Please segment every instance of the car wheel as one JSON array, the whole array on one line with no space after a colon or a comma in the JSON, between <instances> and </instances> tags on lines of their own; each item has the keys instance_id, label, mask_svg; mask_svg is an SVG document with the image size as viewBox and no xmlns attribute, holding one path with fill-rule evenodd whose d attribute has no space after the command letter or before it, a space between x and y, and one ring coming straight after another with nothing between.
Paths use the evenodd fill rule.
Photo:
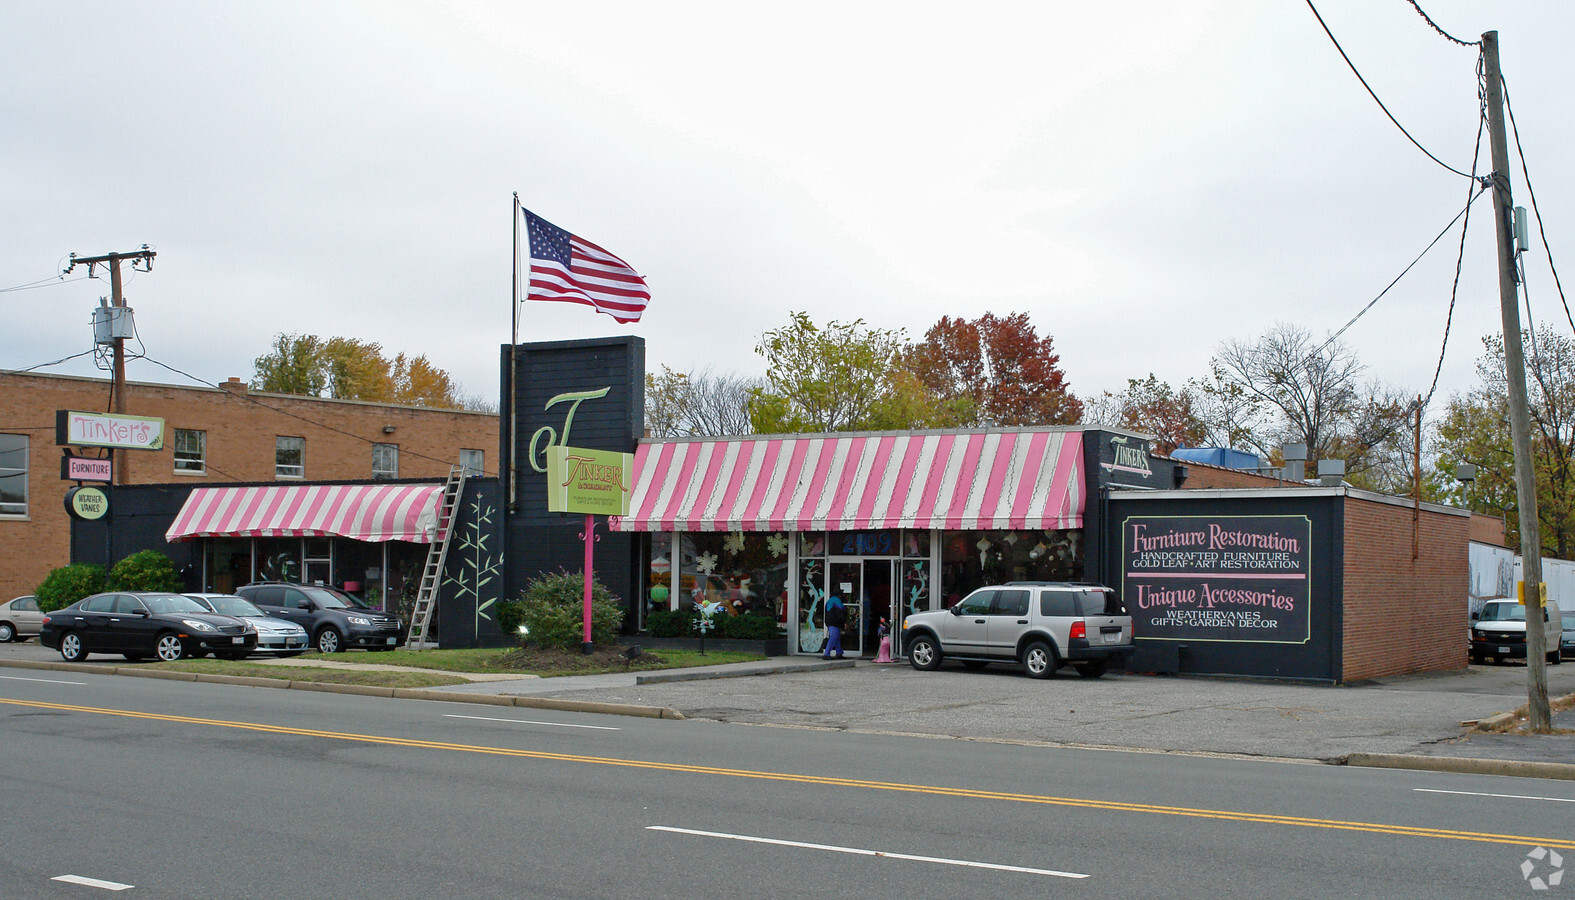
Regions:
<instances>
[{"instance_id":1,"label":"car wheel","mask_svg":"<svg viewBox=\"0 0 1575 900\"><path fill-rule=\"evenodd\" d=\"M155 643L155 653L160 660L167 662L179 660L186 656L185 646L177 634L171 632L167 632L158 636Z\"/></svg>"},{"instance_id":2,"label":"car wheel","mask_svg":"<svg viewBox=\"0 0 1575 900\"><path fill-rule=\"evenodd\" d=\"M964 660L962 664L964 668L975 671L981 670L990 664L986 661L978 660Z\"/></svg>"},{"instance_id":3,"label":"car wheel","mask_svg":"<svg viewBox=\"0 0 1575 900\"><path fill-rule=\"evenodd\" d=\"M128 652L121 655L128 661L135 662L139 662L144 659L144 654L140 653Z\"/></svg>"},{"instance_id":4,"label":"car wheel","mask_svg":"<svg viewBox=\"0 0 1575 900\"><path fill-rule=\"evenodd\" d=\"M64 660L68 662L80 662L88 656L80 637L74 632L68 632L62 635L60 643L60 652Z\"/></svg>"},{"instance_id":5,"label":"car wheel","mask_svg":"<svg viewBox=\"0 0 1575 900\"><path fill-rule=\"evenodd\" d=\"M15 628L13 624L9 622L0 622L0 643L8 643L14 640L16 635Z\"/></svg>"},{"instance_id":6,"label":"car wheel","mask_svg":"<svg viewBox=\"0 0 1575 900\"><path fill-rule=\"evenodd\" d=\"M1035 641L1027 646L1024 652L1023 660L1026 671L1030 677L1041 679L1050 677L1057 668L1057 663L1054 650L1050 645L1042 641Z\"/></svg>"},{"instance_id":7,"label":"car wheel","mask_svg":"<svg viewBox=\"0 0 1575 900\"><path fill-rule=\"evenodd\" d=\"M316 639L316 649L323 654L332 654L338 652L342 649L343 639L339 632L331 627L326 627L318 632Z\"/></svg>"},{"instance_id":8,"label":"car wheel","mask_svg":"<svg viewBox=\"0 0 1575 900\"><path fill-rule=\"evenodd\" d=\"M1097 661L1078 666L1077 670L1080 676L1092 679L1096 679L1104 675L1107 670L1107 663L1102 660Z\"/></svg>"},{"instance_id":9,"label":"car wheel","mask_svg":"<svg viewBox=\"0 0 1575 900\"><path fill-rule=\"evenodd\" d=\"M942 660L942 653L934 638L928 635L920 635L909 642L908 651L910 662L913 668L924 671L931 671L937 668Z\"/></svg>"}]
</instances>

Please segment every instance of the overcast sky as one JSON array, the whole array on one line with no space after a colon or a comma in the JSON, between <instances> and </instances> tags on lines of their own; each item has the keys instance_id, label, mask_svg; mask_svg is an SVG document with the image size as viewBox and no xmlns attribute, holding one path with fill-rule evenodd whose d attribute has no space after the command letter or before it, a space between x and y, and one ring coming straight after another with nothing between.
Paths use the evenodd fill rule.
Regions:
<instances>
[{"instance_id":1,"label":"overcast sky","mask_svg":"<svg viewBox=\"0 0 1575 900\"><path fill-rule=\"evenodd\" d=\"M537 214L620 255L647 277L654 298L643 320L627 327L575 304L526 303L521 311L524 341L634 333L647 339L648 366L761 375L756 339L803 309L816 321L859 319L918 338L938 317L1022 312L1054 339L1073 390L1086 398L1151 373L1176 385L1203 374L1221 341L1254 338L1279 321L1332 333L1379 293L1464 206L1471 182L1431 162L1388 121L1342 60L1303 0L909 3L566 2L275 2L266 4L10 2L0 12L0 186L7 227L0 248L0 289L54 277L65 257L155 247L157 262L125 287L148 357L211 382L250 375L278 331L353 336L428 358L482 398L496 399L498 349L510 336L511 193ZM1575 2L1422 0L1439 26L1466 41L1498 29L1506 80L1554 258L1575 279L1575 175L1572 171ZM1455 168L1469 171L1477 128L1476 52L1438 36L1405 0L1316 0L1319 11L1379 96L1421 144ZM1426 392L1440 351L1459 234L1447 238L1344 337L1376 378L1410 393ZM0 293L0 369L26 368L91 348L90 311L110 289L106 278ZM1475 206L1440 397L1471 388L1482 335L1500 329L1489 196ZM1534 318L1554 326L1565 319L1540 244L1526 257ZM146 361L132 362L131 379L191 383ZM40 371L94 375L91 356ZM1512 176L1517 203L1531 207L1517 160Z\"/></svg>"}]
</instances>

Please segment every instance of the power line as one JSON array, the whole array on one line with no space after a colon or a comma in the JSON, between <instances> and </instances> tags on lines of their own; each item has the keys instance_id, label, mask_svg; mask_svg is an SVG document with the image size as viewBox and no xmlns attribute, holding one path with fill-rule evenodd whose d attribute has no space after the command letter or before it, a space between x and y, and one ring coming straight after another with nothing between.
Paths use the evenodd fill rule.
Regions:
<instances>
[{"instance_id":1,"label":"power line","mask_svg":"<svg viewBox=\"0 0 1575 900\"><path fill-rule=\"evenodd\" d=\"M1376 296L1370 301L1354 316L1309 355L1308 360L1318 356L1361 318L1407 274L1469 211L1472 204L1486 192L1486 187L1478 186L1473 181L1474 192L1463 209L1435 237L1420 254Z\"/></svg>"},{"instance_id":2,"label":"power line","mask_svg":"<svg viewBox=\"0 0 1575 900\"><path fill-rule=\"evenodd\" d=\"M1453 36L1446 32L1431 19L1426 12L1422 10L1417 0L1409 0L1416 11L1438 34L1455 43L1462 46L1481 46L1481 41L1467 42Z\"/></svg>"},{"instance_id":3,"label":"power line","mask_svg":"<svg viewBox=\"0 0 1575 900\"><path fill-rule=\"evenodd\" d=\"M1458 175L1469 178L1474 177L1449 165L1430 152L1414 138L1387 108L1355 66L1332 33L1311 0L1306 0L1308 6L1329 38L1363 86L1386 115L1414 145L1437 164Z\"/></svg>"},{"instance_id":4,"label":"power line","mask_svg":"<svg viewBox=\"0 0 1575 900\"><path fill-rule=\"evenodd\" d=\"M1424 408L1430 403L1436 391L1447 351L1448 342L1452 326L1452 315L1456 304L1467 236L1469 228L1469 211L1471 203L1482 191L1474 181L1472 188L1477 189L1475 193L1468 193L1467 211L1463 221L1460 242L1444 332L1438 360L1432 382L1425 398L1420 405ZM1475 145L1472 164L1472 174L1476 174L1480 153L1482 136L1486 126L1487 120L1485 113L1479 117L1479 129ZM1479 94L1485 104L1485 93L1479 76ZM1479 64L1478 71L1480 77L1482 73Z\"/></svg>"},{"instance_id":5,"label":"power line","mask_svg":"<svg viewBox=\"0 0 1575 900\"><path fill-rule=\"evenodd\" d=\"M1536 217L1540 236L1548 261L1567 319L1571 323L1572 332L1575 332L1575 319L1572 315L1555 266L1543 223L1530 180L1526 162L1511 104L1507 84L1501 76L1500 81L1503 87L1505 106L1515 139L1517 154L1521 161L1523 177L1532 206L1533 213Z\"/></svg>"},{"instance_id":6,"label":"power line","mask_svg":"<svg viewBox=\"0 0 1575 900\"><path fill-rule=\"evenodd\" d=\"M20 285L0 289L0 293L6 293L36 289L85 280L93 276L80 276L76 278L67 279L62 275Z\"/></svg>"},{"instance_id":7,"label":"power line","mask_svg":"<svg viewBox=\"0 0 1575 900\"><path fill-rule=\"evenodd\" d=\"M53 361L39 364L21 369L0 369L0 373L9 374L20 374L30 372L42 368L57 365L88 354L96 352L98 348L96 346L85 351Z\"/></svg>"}]
</instances>

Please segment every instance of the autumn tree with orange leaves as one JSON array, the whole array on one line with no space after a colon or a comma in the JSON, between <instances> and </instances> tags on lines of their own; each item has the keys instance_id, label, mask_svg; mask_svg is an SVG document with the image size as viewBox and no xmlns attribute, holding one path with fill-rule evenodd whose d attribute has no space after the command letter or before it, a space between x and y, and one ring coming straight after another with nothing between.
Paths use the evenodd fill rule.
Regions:
<instances>
[{"instance_id":1,"label":"autumn tree with orange leaves","mask_svg":"<svg viewBox=\"0 0 1575 900\"><path fill-rule=\"evenodd\" d=\"M932 396L947 402L964 401L972 410L971 420L960 425L1030 426L1075 424L1081 420L1082 405L1068 386L1050 335L1040 336L1024 312L1003 316L987 313L973 321L945 316L927 331L923 340L905 349L898 366L914 374Z\"/></svg>"}]
</instances>

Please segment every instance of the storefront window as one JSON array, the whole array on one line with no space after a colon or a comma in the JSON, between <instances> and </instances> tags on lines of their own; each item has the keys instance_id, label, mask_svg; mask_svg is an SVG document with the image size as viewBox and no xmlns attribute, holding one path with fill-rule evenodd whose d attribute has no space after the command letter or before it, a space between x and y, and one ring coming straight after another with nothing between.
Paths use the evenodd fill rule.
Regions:
<instances>
[{"instance_id":1,"label":"storefront window","mask_svg":"<svg viewBox=\"0 0 1575 900\"><path fill-rule=\"evenodd\" d=\"M1026 530L946 532L943 536L942 569L942 595L944 605L948 607L978 587L1015 581L1068 581L1078 579L1083 569L1082 530Z\"/></svg>"},{"instance_id":2,"label":"storefront window","mask_svg":"<svg viewBox=\"0 0 1575 900\"><path fill-rule=\"evenodd\" d=\"M825 555L826 547L825 534L821 532L801 532L799 536L800 540L800 557L821 557Z\"/></svg>"},{"instance_id":3,"label":"storefront window","mask_svg":"<svg viewBox=\"0 0 1575 900\"><path fill-rule=\"evenodd\" d=\"M679 607L686 608L701 600L720 602L724 612L735 615L752 614L770 616L780 622L785 617L788 539L785 534L699 532L682 534Z\"/></svg>"},{"instance_id":4,"label":"storefront window","mask_svg":"<svg viewBox=\"0 0 1575 900\"><path fill-rule=\"evenodd\" d=\"M236 588L252 581L252 559L251 550L252 540L248 538L213 538L206 541L205 551L205 591L221 593L233 593Z\"/></svg>"},{"instance_id":5,"label":"storefront window","mask_svg":"<svg viewBox=\"0 0 1575 900\"><path fill-rule=\"evenodd\" d=\"M644 542L648 561L645 588L645 604L643 605L641 627L644 627L644 613L671 609L672 553L672 535L668 533L647 534Z\"/></svg>"},{"instance_id":6,"label":"storefront window","mask_svg":"<svg viewBox=\"0 0 1575 900\"><path fill-rule=\"evenodd\" d=\"M298 538L259 538L256 542L256 580L300 583L302 575L302 540Z\"/></svg>"},{"instance_id":7,"label":"storefront window","mask_svg":"<svg viewBox=\"0 0 1575 900\"><path fill-rule=\"evenodd\" d=\"M903 559L900 564L900 577L902 616L929 609L931 576L930 571L930 531L907 530L903 534ZM897 624L900 629L900 617Z\"/></svg>"}]
</instances>

